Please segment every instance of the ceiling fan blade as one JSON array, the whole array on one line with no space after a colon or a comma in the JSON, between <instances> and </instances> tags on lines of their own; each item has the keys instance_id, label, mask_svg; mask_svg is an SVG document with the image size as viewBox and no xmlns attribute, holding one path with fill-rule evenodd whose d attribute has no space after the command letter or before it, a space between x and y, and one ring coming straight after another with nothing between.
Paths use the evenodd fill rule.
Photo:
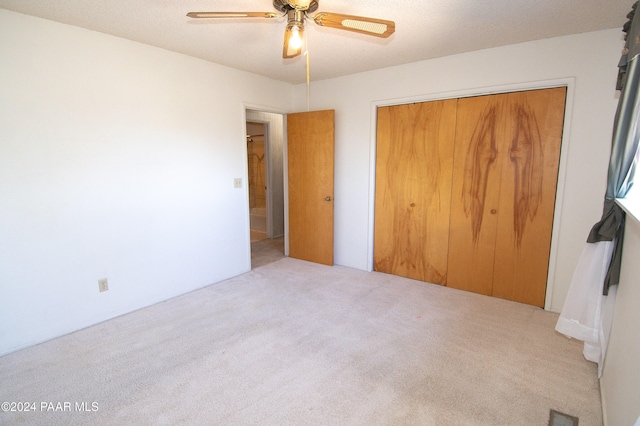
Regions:
<instances>
[{"instance_id":1,"label":"ceiling fan blade","mask_svg":"<svg viewBox=\"0 0 640 426\"><path fill-rule=\"evenodd\" d=\"M190 12L186 15L191 18L275 18L281 16L276 13L272 12Z\"/></svg>"},{"instance_id":2,"label":"ceiling fan blade","mask_svg":"<svg viewBox=\"0 0 640 426\"><path fill-rule=\"evenodd\" d=\"M384 38L388 37L395 32L395 23L391 21L373 18L342 14L321 12L315 15L313 19L318 25L361 33Z\"/></svg>"}]
</instances>

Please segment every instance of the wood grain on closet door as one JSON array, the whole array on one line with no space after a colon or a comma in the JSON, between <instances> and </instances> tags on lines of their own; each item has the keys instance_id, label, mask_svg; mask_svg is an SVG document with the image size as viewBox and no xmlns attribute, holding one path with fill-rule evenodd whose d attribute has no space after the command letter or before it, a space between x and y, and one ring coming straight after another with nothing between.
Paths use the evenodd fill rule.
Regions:
<instances>
[{"instance_id":1,"label":"wood grain on closet door","mask_svg":"<svg viewBox=\"0 0 640 426\"><path fill-rule=\"evenodd\" d=\"M374 270L439 284L446 282L452 169L457 99L384 107L378 108L376 164L376 181L374 243Z\"/></svg>"},{"instance_id":2,"label":"wood grain on closet door","mask_svg":"<svg viewBox=\"0 0 640 426\"><path fill-rule=\"evenodd\" d=\"M459 99L456 132L451 211L447 286L487 295L492 294L496 237L496 231L498 224L501 185L502 149L506 126L505 108L507 100L506 94L465 98Z\"/></svg>"},{"instance_id":3,"label":"wood grain on closet door","mask_svg":"<svg viewBox=\"0 0 640 426\"><path fill-rule=\"evenodd\" d=\"M566 88L549 89L509 93L508 98L508 116L502 171L502 184L499 211L493 284L493 296L538 306L544 306L555 204L561 142L564 119Z\"/></svg>"}]
</instances>

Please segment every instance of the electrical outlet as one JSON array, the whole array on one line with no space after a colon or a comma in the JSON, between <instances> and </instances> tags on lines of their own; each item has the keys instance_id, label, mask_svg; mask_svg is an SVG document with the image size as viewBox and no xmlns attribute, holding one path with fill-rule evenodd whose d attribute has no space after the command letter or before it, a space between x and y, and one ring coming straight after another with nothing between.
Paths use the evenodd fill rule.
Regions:
<instances>
[{"instance_id":1,"label":"electrical outlet","mask_svg":"<svg viewBox=\"0 0 640 426\"><path fill-rule=\"evenodd\" d=\"M241 188L242 186L242 179L240 178L234 178L234 188Z\"/></svg>"},{"instance_id":2,"label":"electrical outlet","mask_svg":"<svg viewBox=\"0 0 640 426\"><path fill-rule=\"evenodd\" d=\"M108 282L107 278L103 278L98 280L98 284L99 292L103 292L108 291Z\"/></svg>"}]
</instances>

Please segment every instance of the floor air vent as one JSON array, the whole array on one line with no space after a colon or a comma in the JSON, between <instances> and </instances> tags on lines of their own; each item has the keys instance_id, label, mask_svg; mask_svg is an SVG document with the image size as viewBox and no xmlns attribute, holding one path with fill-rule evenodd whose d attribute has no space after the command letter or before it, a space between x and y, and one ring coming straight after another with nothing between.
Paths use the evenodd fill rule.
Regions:
<instances>
[{"instance_id":1,"label":"floor air vent","mask_svg":"<svg viewBox=\"0 0 640 426\"><path fill-rule=\"evenodd\" d=\"M551 409L550 413L549 426L578 426L579 422L578 418L573 416L568 415Z\"/></svg>"}]
</instances>

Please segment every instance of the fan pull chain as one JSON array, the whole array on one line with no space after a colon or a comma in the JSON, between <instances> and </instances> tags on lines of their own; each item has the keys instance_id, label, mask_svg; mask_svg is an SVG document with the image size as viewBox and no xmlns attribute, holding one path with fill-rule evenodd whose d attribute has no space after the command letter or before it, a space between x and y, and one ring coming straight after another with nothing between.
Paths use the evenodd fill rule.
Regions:
<instances>
[{"instance_id":1,"label":"fan pull chain","mask_svg":"<svg viewBox=\"0 0 640 426\"><path fill-rule=\"evenodd\" d=\"M307 94L307 112L311 111L310 110L310 66L309 51L307 50L305 51L306 61L306 74Z\"/></svg>"}]
</instances>

